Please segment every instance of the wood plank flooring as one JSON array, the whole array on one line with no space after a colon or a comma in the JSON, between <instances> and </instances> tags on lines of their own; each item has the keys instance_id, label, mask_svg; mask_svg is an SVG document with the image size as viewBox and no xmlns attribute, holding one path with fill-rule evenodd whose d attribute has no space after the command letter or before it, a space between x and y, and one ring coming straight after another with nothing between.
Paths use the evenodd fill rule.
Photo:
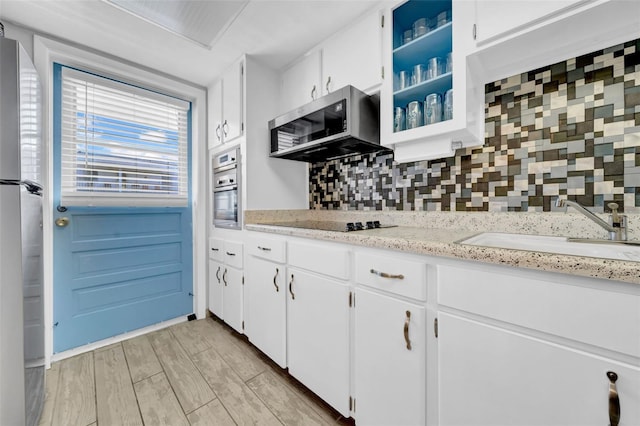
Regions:
<instances>
[{"instance_id":1,"label":"wood plank flooring","mask_svg":"<svg viewBox=\"0 0 640 426\"><path fill-rule=\"evenodd\" d=\"M344 418L250 344L247 340L217 319L208 318L203 320L186 322L55 363L46 373L46 398L40 425L53 426L110 426L165 425L169 426L264 425L354 425L353 420Z\"/></svg>"}]
</instances>

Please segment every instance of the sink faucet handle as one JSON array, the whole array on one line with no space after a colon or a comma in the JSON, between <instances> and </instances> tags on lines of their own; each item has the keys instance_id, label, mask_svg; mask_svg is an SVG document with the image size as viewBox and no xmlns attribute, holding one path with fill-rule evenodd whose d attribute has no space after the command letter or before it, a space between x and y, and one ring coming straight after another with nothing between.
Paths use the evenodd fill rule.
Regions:
<instances>
[{"instance_id":1,"label":"sink faucet handle","mask_svg":"<svg viewBox=\"0 0 640 426\"><path fill-rule=\"evenodd\" d=\"M558 197L556 200L555 205L556 207L560 208L564 207L566 212L567 206L565 203L565 200Z\"/></svg>"},{"instance_id":2,"label":"sink faucet handle","mask_svg":"<svg viewBox=\"0 0 640 426\"><path fill-rule=\"evenodd\" d=\"M611 210L611 214L612 222L615 223L620 223L621 221L620 217L618 214L618 210L619 206L616 202L611 202L607 204L607 207Z\"/></svg>"}]
</instances>

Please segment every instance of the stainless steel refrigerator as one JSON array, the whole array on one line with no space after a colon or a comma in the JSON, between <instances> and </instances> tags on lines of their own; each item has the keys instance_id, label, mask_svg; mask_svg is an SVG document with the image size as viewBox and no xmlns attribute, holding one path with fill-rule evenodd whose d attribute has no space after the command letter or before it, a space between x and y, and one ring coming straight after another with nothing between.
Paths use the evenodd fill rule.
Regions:
<instances>
[{"instance_id":1,"label":"stainless steel refrigerator","mask_svg":"<svg viewBox=\"0 0 640 426\"><path fill-rule=\"evenodd\" d=\"M38 423L44 398L44 337L42 245L42 200L41 173L41 120L42 114L41 91L37 73L27 54L17 41L0 37L0 425L33 425Z\"/></svg>"}]
</instances>

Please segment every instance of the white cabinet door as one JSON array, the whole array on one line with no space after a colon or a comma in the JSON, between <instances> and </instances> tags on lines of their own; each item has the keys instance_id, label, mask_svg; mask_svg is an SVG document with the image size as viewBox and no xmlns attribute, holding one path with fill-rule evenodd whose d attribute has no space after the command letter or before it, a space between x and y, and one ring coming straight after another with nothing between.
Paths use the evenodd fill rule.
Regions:
<instances>
[{"instance_id":1,"label":"white cabinet door","mask_svg":"<svg viewBox=\"0 0 640 426\"><path fill-rule=\"evenodd\" d=\"M292 110L312 101L320 96L321 92L321 51L316 51L304 57L282 73L281 104L280 113L284 113Z\"/></svg>"},{"instance_id":2,"label":"white cabinet door","mask_svg":"<svg viewBox=\"0 0 640 426\"><path fill-rule=\"evenodd\" d=\"M539 23L545 19L576 6L593 1L594 0L558 0L550 1L528 0L476 0L476 40L478 44L500 37L504 37Z\"/></svg>"},{"instance_id":3,"label":"white cabinet door","mask_svg":"<svg viewBox=\"0 0 640 426\"><path fill-rule=\"evenodd\" d=\"M621 408L620 426L640 425L640 368L531 337L440 311L438 315L439 413L441 425L461 425L465 424L484 425L561 425L600 426L610 424L608 408L609 388L608 370L614 372L619 376L616 384Z\"/></svg>"},{"instance_id":4,"label":"white cabinet door","mask_svg":"<svg viewBox=\"0 0 640 426\"><path fill-rule=\"evenodd\" d=\"M416 425L425 424L425 361L425 308L387 296L378 294L357 288L355 300L355 369L356 420L360 425Z\"/></svg>"},{"instance_id":5,"label":"white cabinet door","mask_svg":"<svg viewBox=\"0 0 640 426\"><path fill-rule=\"evenodd\" d=\"M218 80L210 86L207 100L208 102L208 113L209 117L208 124L208 147L212 148L222 144L222 107L223 109L222 100L222 80Z\"/></svg>"},{"instance_id":6,"label":"white cabinet door","mask_svg":"<svg viewBox=\"0 0 640 426\"><path fill-rule=\"evenodd\" d=\"M350 336L350 328L349 287L339 282L290 267L287 274L288 333L287 338L289 372L344 416L349 417L350 352L349 348Z\"/></svg>"},{"instance_id":7,"label":"white cabinet door","mask_svg":"<svg viewBox=\"0 0 640 426\"><path fill-rule=\"evenodd\" d=\"M222 275L223 287L223 304L224 322L240 333L243 333L243 281L242 270L237 269L229 266L224 266L224 271Z\"/></svg>"},{"instance_id":8,"label":"white cabinet door","mask_svg":"<svg viewBox=\"0 0 640 426\"><path fill-rule=\"evenodd\" d=\"M243 131L243 61L238 61L223 74L223 118L221 127L223 135L223 141L228 142L242 135Z\"/></svg>"},{"instance_id":9,"label":"white cabinet door","mask_svg":"<svg viewBox=\"0 0 640 426\"><path fill-rule=\"evenodd\" d=\"M214 260L209 260L209 277L208 284L209 282L208 295L208 309L215 315L222 319L224 318L223 305L223 301L224 285L222 279L225 269L223 264Z\"/></svg>"},{"instance_id":10,"label":"white cabinet door","mask_svg":"<svg viewBox=\"0 0 640 426\"><path fill-rule=\"evenodd\" d=\"M382 80L381 72L382 68L382 40L381 13L376 10L353 24L350 28L336 35L323 44L322 65L322 93L326 94L347 85L351 85L363 91L367 91L379 85Z\"/></svg>"},{"instance_id":11,"label":"white cabinet door","mask_svg":"<svg viewBox=\"0 0 640 426\"><path fill-rule=\"evenodd\" d=\"M247 299L245 317L246 324L245 331L251 342L281 367L286 369L286 270L284 265L272 262L249 255L246 261L246 269L245 286Z\"/></svg>"},{"instance_id":12,"label":"white cabinet door","mask_svg":"<svg viewBox=\"0 0 640 426\"><path fill-rule=\"evenodd\" d=\"M213 148L226 142L228 142L242 135L243 129L243 61L238 61L225 72L218 80L208 87L208 147Z\"/></svg>"}]
</instances>

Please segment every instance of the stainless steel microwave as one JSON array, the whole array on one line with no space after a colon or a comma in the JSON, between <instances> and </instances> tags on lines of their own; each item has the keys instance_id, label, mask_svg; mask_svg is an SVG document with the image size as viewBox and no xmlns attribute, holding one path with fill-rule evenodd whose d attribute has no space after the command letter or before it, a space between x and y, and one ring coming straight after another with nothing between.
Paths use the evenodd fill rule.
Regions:
<instances>
[{"instance_id":1,"label":"stainless steel microwave","mask_svg":"<svg viewBox=\"0 0 640 426\"><path fill-rule=\"evenodd\" d=\"M269 156L308 162L318 162L354 154L382 151L391 151L380 145L379 118L379 96L370 96L351 86L346 86L312 102L274 119L269 122L271 150Z\"/></svg>"}]
</instances>

